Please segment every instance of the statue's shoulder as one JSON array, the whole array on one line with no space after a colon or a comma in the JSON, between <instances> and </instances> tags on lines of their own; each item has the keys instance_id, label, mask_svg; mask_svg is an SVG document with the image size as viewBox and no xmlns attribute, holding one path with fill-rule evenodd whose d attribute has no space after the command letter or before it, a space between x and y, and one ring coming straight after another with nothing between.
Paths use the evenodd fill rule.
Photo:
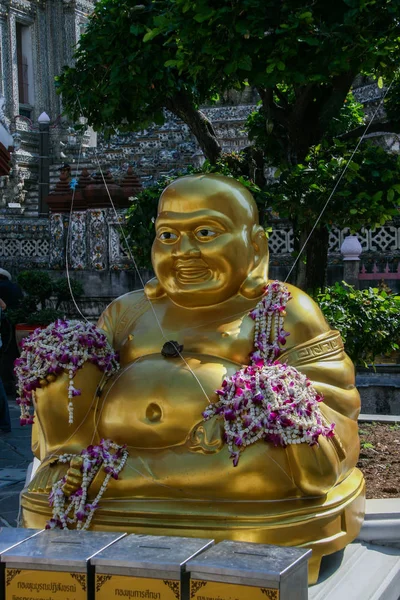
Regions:
<instances>
[{"instance_id":1,"label":"statue's shoulder","mask_svg":"<svg viewBox=\"0 0 400 600\"><path fill-rule=\"evenodd\" d=\"M111 302L106 309L106 311L111 310L123 310L129 307L137 306L135 305L139 304L144 302L142 301L149 302L145 294L143 289L140 289L126 293L120 296Z\"/></svg>"},{"instance_id":2,"label":"statue's shoulder","mask_svg":"<svg viewBox=\"0 0 400 600\"><path fill-rule=\"evenodd\" d=\"M124 294L109 304L100 317L97 326L105 331L110 342L115 349L119 345L119 341L132 323L149 308L149 301L143 290L138 290Z\"/></svg>"},{"instance_id":3,"label":"statue's shoulder","mask_svg":"<svg viewBox=\"0 0 400 600\"><path fill-rule=\"evenodd\" d=\"M330 331L331 329L317 303L306 293L300 289L290 284L285 284L292 297L287 304L284 328L289 333L287 350L290 347L307 342Z\"/></svg>"}]
</instances>

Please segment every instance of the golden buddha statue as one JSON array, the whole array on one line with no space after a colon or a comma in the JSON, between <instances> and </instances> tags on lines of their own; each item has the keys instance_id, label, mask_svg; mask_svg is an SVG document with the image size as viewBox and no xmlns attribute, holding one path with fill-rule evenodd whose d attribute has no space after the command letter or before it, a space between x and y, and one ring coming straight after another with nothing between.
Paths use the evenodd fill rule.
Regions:
<instances>
[{"instance_id":1,"label":"golden buddha statue","mask_svg":"<svg viewBox=\"0 0 400 600\"><path fill-rule=\"evenodd\" d=\"M354 384L354 367L345 353L339 333L330 329L316 303L298 288L286 285L292 297L284 311L285 340L280 340L280 362L290 365L307 376L323 399L320 407L325 423L335 423L335 436L319 438L319 444L298 443L279 446L261 440L245 448L237 465L233 468L220 419L201 417L206 407L217 400L215 392L224 380L249 363L254 343L254 320L249 316L263 297L268 280L268 244L263 228L259 225L256 204L247 189L231 178L213 175L197 175L180 178L167 187L160 198L152 256L156 277L141 290L123 295L108 306L98 324L120 355L121 370L104 384L100 371L92 364L86 364L77 372L75 384L83 393L74 404L75 423L69 427L66 403L68 376L64 373L36 393L36 419L33 447L42 464L22 496L22 512L24 527L42 527L51 515L47 496L54 482L65 475L65 490L75 491L82 476L78 459L68 464L53 464L54 455L78 452L104 437L128 446L129 458L117 481L111 480L92 519L92 529L168 535L181 535L309 547L313 550L310 566L310 582L316 581L322 556L340 550L357 536L364 516L364 479L356 466L359 450L357 419L361 402ZM89 487L89 498L95 498L105 477L100 471ZM179 348L174 357L160 352L170 339Z\"/></svg>"}]
</instances>

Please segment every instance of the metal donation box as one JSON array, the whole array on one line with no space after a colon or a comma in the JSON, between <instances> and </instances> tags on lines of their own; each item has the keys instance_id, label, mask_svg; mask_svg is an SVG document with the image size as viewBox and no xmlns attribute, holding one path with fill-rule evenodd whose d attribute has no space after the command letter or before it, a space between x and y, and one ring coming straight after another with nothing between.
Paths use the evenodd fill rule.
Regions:
<instances>
[{"instance_id":1,"label":"metal donation box","mask_svg":"<svg viewBox=\"0 0 400 600\"><path fill-rule=\"evenodd\" d=\"M103 551L95 556L90 562L95 568L95 600L109 600L113 598L140 598L162 600L187 600L189 596L189 578L185 568L186 561L213 545L213 540L160 536L138 535L129 535L110 548Z\"/></svg>"},{"instance_id":2,"label":"metal donation box","mask_svg":"<svg viewBox=\"0 0 400 600\"><path fill-rule=\"evenodd\" d=\"M38 534L42 530L26 529L19 529L7 527L8 528L0 528L0 599L4 599L5 589L5 579L4 575L5 571L5 566L1 559L1 555L8 550L21 543L27 539Z\"/></svg>"},{"instance_id":3,"label":"metal donation box","mask_svg":"<svg viewBox=\"0 0 400 600\"><path fill-rule=\"evenodd\" d=\"M2 554L1 559L5 564L5 600L13 600L27 598L31 600L86 600L92 596L89 568L89 559L95 554L127 534L114 533L59 530L41 531L41 533L8 550Z\"/></svg>"},{"instance_id":4,"label":"metal donation box","mask_svg":"<svg viewBox=\"0 0 400 600\"><path fill-rule=\"evenodd\" d=\"M191 600L213 599L218 600L308 600L308 560L311 555L311 550L241 542L225 541L214 546L199 556L192 559L186 566L190 574L190 596Z\"/></svg>"}]
</instances>

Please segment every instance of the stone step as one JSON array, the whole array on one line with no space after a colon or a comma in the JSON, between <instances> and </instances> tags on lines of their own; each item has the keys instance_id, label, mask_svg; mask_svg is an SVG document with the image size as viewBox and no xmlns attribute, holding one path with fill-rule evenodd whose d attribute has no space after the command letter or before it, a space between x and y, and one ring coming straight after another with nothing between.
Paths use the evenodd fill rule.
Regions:
<instances>
[{"instance_id":1,"label":"stone step","mask_svg":"<svg viewBox=\"0 0 400 600\"><path fill-rule=\"evenodd\" d=\"M362 542L350 544L343 551L324 558L321 567L320 579L316 585L309 588L309 600L400 600L400 549L375 545Z\"/></svg>"},{"instance_id":2,"label":"stone step","mask_svg":"<svg viewBox=\"0 0 400 600\"><path fill-rule=\"evenodd\" d=\"M400 498L387 498L385 499L369 499L366 503L366 510L365 519L357 540L359 541L400 548Z\"/></svg>"}]
</instances>

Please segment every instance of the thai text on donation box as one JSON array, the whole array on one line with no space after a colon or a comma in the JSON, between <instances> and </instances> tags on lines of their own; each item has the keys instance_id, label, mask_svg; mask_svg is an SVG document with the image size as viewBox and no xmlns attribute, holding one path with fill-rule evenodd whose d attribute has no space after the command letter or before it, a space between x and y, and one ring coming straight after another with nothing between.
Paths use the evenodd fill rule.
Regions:
<instances>
[{"instance_id":1,"label":"thai text on donation box","mask_svg":"<svg viewBox=\"0 0 400 600\"><path fill-rule=\"evenodd\" d=\"M5 566L5 600L91 600L92 595L93 581L89 560L92 556L127 534L114 533L59 530L45 530L8 550L1 555L1 559Z\"/></svg>"},{"instance_id":2,"label":"thai text on donation box","mask_svg":"<svg viewBox=\"0 0 400 600\"><path fill-rule=\"evenodd\" d=\"M311 555L311 550L298 548L229 541L224 541L214 546L199 556L194 558L186 564L186 568L190 575L190 600L308 600L308 560Z\"/></svg>"},{"instance_id":3,"label":"thai text on donation box","mask_svg":"<svg viewBox=\"0 0 400 600\"><path fill-rule=\"evenodd\" d=\"M189 582L185 567L186 562L212 545L214 540L179 537L139 535L129 535L111 547L96 555L91 562L95 568L95 596L96 600L124 599L129 600L141 599L150 600L189 600Z\"/></svg>"},{"instance_id":4,"label":"thai text on donation box","mask_svg":"<svg viewBox=\"0 0 400 600\"><path fill-rule=\"evenodd\" d=\"M5 565L2 561L1 556L10 549L16 546L29 538L39 534L42 530L12 528L9 527L5 528L0 528L0 600L3 600L5 596Z\"/></svg>"}]
</instances>

